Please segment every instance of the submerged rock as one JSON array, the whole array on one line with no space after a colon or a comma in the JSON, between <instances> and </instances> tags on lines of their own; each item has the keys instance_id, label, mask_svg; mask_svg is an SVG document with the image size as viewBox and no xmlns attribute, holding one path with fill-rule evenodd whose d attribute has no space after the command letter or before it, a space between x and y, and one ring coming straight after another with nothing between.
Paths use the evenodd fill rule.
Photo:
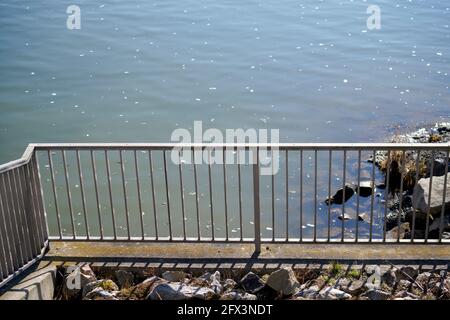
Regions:
<instances>
[{"instance_id":1,"label":"submerged rock","mask_svg":"<svg viewBox=\"0 0 450 320\"><path fill-rule=\"evenodd\" d=\"M355 185L355 191L358 195L358 190L361 197L368 197L372 195L374 189L371 181L361 181L359 185Z\"/></svg>"},{"instance_id":2,"label":"submerged rock","mask_svg":"<svg viewBox=\"0 0 450 320\"><path fill-rule=\"evenodd\" d=\"M337 191L330 199L326 199L325 202L327 205L338 204L342 204L342 203L347 201L354 195L355 191L352 187L348 186L345 186L345 190L344 188ZM345 191L345 201L344 198L344 189Z\"/></svg>"}]
</instances>

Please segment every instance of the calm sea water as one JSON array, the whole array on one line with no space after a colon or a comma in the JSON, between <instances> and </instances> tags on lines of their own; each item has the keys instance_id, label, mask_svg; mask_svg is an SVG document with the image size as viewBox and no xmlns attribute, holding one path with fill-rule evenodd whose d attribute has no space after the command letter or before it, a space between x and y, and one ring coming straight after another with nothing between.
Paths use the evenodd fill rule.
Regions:
<instances>
[{"instance_id":1,"label":"calm sea water","mask_svg":"<svg viewBox=\"0 0 450 320\"><path fill-rule=\"evenodd\" d=\"M29 142L167 142L175 128L192 128L194 119L203 121L204 127L227 128L280 128L280 142L363 142L384 140L387 128L413 126L419 123L437 121L450 117L450 76L450 3L446 0L349 1L345 0L307 1L167 0L161 1L76 1L81 9L81 30L68 30L66 25L68 1L10 1L0 2L0 163L18 158ZM366 30L368 4L380 5L381 12L381 30ZM321 201L328 191L322 190Z\"/></svg>"},{"instance_id":2,"label":"calm sea water","mask_svg":"<svg viewBox=\"0 0 450 320\"><path fill-rule=\"evenodd\" d=\"M194 120L202 120L204 125L219 128L279 128L281 142L308 142L367 141L378 140L385 135L385 126L438 120L450 115L449 69L450 65L450 6L447 0L349 1L344 0L316 1L215 1L190 0L184 1L76 1L81 9L81 30L67 30L66 23L68 2L54 1L7 1L0 2L0 163L19 157L29 142L169 142L171 132L178 127L191 128ZM379 5L381 10L381 30L366 30L367 8L369 4Z\"/></svg>"}]
</instances>

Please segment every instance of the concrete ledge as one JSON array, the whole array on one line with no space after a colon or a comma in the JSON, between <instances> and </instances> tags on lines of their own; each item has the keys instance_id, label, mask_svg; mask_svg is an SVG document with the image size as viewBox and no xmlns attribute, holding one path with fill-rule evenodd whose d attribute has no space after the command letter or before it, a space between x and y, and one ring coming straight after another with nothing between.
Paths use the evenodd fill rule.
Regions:
<instances>
[{"instance_id":1,"label":"concrete ledge","mask_svg":"<svg viewBox=\"0 0 450 320\"><path fill-rule=\"evenodd\" d=\"M54 295L55 282L56 276L56 265L48 262L39 262L37 265L15 279L5 288L0 291L0 300L52 300Z\"/></svg>"},{"instance_id":2,"label":"concrete ledge","mask_svg":"<svg viewBox=\"0 0 450 320\"><path fill-rule=\"evenodd\" d=\"M283 244L263 244L261 253L256 255L253 244L181 243L95 242L52 242L49 251L44 259L60 263L70 263L87 262L98 266L152 268L172 269L177 268L202 269L208 268L225 269L275 269L281 266L290 266L294 268L302 268L306 266L328 264L331 260L349 264L377 264L392 263L397 265L408 264L422 265L426 264L448 266L450 262L450 246L435 244Z\"/></svg>"}]
</instances>

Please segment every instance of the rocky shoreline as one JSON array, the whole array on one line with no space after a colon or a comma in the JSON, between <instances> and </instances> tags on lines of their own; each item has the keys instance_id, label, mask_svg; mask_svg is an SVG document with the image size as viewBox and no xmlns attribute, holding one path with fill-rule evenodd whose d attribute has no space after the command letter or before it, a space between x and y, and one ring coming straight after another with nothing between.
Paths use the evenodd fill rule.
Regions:
<instances>
[{"instance_id":1,"label":"rocky shoreline","mask_svg":"<svg viewBox=\"0 0 450 320\"><path fill-rule=\"evenodd\" d=\"M231 275L224 271L206 272L198 276L181 270L167 271L161 273L123 270L107 271L99 269L95 273L88 264L81 266L69 273L63 268L60 273L65 275L56 299L63 300L204 300L420 300L450 300L450 277L445 269L420 270L413 266L370 265L357 268L345 266L334 262L321 269L306 269L294 270L288 266L268 273L262 271L249 272L242 276ZM73 289L71 285L76 277L80 280L80 287Z\"/></svg>"}]
</instances>

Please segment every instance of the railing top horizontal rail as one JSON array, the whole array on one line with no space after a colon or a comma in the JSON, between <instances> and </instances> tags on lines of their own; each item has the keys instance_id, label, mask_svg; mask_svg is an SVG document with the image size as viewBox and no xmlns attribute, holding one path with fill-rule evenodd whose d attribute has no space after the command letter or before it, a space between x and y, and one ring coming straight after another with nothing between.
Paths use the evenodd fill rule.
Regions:
<instances>
[{"instance_id":1,"label":"railing top horizontal rail","mask_svg":"<svg viewBox=\"0 0 450 320\"><path fill-rule=\"evenodd\" d=\"M311 150L401 150L419 149L424 150L448 150L450 147L450 143L40 143L31 145L38 150L64 149L67 150L74 149L79 150L88 149L86 150L105 149L141 149L160 150L176 148L241 148L246 149L261 148L287 150L298 150L302 149Z\"/></svg>"}]
</instances>

